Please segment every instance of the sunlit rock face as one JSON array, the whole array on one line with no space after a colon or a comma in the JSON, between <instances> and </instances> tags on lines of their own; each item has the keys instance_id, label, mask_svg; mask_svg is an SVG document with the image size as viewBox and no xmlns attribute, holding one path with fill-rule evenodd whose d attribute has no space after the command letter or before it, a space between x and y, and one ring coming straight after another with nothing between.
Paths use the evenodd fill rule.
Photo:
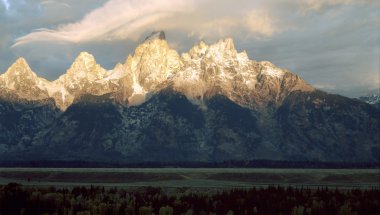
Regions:
<instances>
[{"instance_id":1,"label":"sunlit rock face","mask_svg":"<svg viewBox=\"0 0 380 215\"><path fill-rule=\"evenodd\" d=\"M68 70L56 80L48 81L37 76L21 57L0 77L0 160L11 160L15 157L26 159L59 159L132 162L151 161L171 162L182 161L213 161L266 159L271 160L308 160L358 162L380 160L378 109L366 103L336 95L332 95L316 90L297 75L266 61L259 62L249 59L245 51L237 52L232 39L228 38L209 45L202 42L181 55L169 47L163 32L154 32L144 40L126 60L108 71L101 67L92 55L86 52L80 53Z\"/></svg>"},{"instance_id":2,"label":"sunlit rock face","mask_svg":"<svg viewBox=\"0 0 380 215\"><path fill-rule=\"evenodd\" d=\"M258 62L249 60L245 51L238 53L236 50L232 39L226 39L209 46L202 42L198 45L194 47L187 53L182 54L183 69L174 78L174 89L185 94L190 100L201 101L206 97L210 97L216 94L222 94L238 104L252 108L256 108L264 106L270 103L280 103L286 95L293 91L298 90L308 92L315 89L296 75L277 67L269 62Z\"/></svg>"},{"instance_id":3,"label":"sunlit rock face","mask_svg":"<svg viewBox=\"0 0 380 215\"><path fill-rule=\"evenodd\" d=\"M48 98L49 96L47 89L49 86L50 82L42 78L39 78L30 68L27 62L23 58L19 58L4 74L0 76L0 87L5 91L11 91L21 98L31 100L42 100Z\"/></svg>"},{"instance_id":4,"label":"sunlit rock face","mask_svg":"<svg viewBox=\"0 0 380 215\"><path fill-rule=\"evenodd\" d=\"M178 54L174 49L170 49L163 33L161 31L158 35L154 34L149 37L141 44L137 47L133 56L128 57L125 67L132 77L132 86L133 92L131 96L128 100L130 105L137 105L146 101L146 94L151 93L155 93L168 85L168 84L181 68L181 62Z\"/></svg>"},{"instance_id":5,"label":"sunlit rock face","mask_svg":"<svg viewBox=\"0 0 380 215\"><path fill-rule=\"evenodd\" d=\"M110 86L106 83L100 81L108 76L108 72L98 64L96 62L95 58L90 54L86 52L80 53L66 73L53 82L60 90L61 97L55 97L57 103L62 103L63 105L62 109L65 109L73 103L75 99L79 98L86 94L98 95L102 95L110 91Z\"/></svg>"},{"instance_id":6,"label":"sunlit rock face","mask_svg":"<svg viewBox=\"0 0 380 215\"><path fill-rule=\"evenodd\" d=\"M249 88L253 90L256 80L257 72L252 68L252 63L248 58L245 52L239 53L235 50L232 39L226 39L209 46L202 42L198 45L194 47L187 53L182 54L182 59L184 67L174 79L174 89L185 94L190 100L203 100L205 96L211 96L217 94L222 94L227 96L232 99L235 99L233 95L236 91L241 90L245 95Z\"/></svg>"},{"instance_id":7,"label":"sunlit rock face","mask_svg":"<svg viewBox=\"0 0 380 215\"><path fill-rule=\"evenodd\" d=\"M3 88L14 92L24 99L37 100L48 98L53 98L56 104L61 110L65 110L74 102L86 94L99 96L108 94L118 103L131 106L141 104L147 101L151 95L156 93L165 88L171 87L176 91L184 94L191 102L201 104L209 97L216 95L223 95L240 105L252 108L259 108L269 104L279 104L291 92L298 90L307 92L315 89L296 75L277 67L269 62L258 62L250 60L245 51L238 53L234 46L233 40L229 38L210 45L201 42L180 57L176 51L170 48L165 38L165 33L155 32L144 40L136 49L133 55L128 56L124 64L117 64L113 70L107 71L98 64L93 56L86 52L80 53L66 73L53 82L38 77L31 70L24 59L18 60L0 79Z\"/></svg>"}]
</instances>

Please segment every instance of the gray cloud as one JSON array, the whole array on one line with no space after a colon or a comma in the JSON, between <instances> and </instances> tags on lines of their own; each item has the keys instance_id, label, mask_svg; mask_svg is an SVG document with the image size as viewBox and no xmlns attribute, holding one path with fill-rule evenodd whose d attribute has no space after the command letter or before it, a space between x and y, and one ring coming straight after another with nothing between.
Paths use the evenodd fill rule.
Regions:
<instances>
[{"instance_id":1,"label":"gray cloud","mask_svg":"<svg viewBox=\"0 0 380 215\"><path fill-rule=\"evenodd\" d=\"M328 91L342 93L349 96L356 96L356 93L378 87L380 83L379 48L380 5L377 1L367 0L307 0L257 1L246 0L232 1L227 0L191 1L158 1L85 0L81 1L69 0L64 1L46 0L16 0L11 2L8 11L0 1L0 67L0 71L4 71L18 56L24 56L38 74L49 79L55 79L67 69L72 61L80 51L88 51L94 54L100 64L110 69L118 62L124 61L126 57L150 31L161 29L166 31L168 40L172 47L181 52L186 51L201 39L209 43L225 37L233 37L239 50L246 49L251 59L269 60L300 75L314 85Z\"/></svg>"}]
</instances>

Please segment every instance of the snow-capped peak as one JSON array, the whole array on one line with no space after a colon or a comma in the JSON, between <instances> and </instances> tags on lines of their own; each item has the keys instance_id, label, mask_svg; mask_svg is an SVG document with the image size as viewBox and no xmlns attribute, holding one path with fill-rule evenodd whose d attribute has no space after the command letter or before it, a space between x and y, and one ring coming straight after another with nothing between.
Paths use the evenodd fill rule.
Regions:
<instances>
[{"instance_id":1,"label":"snow-capped peak","mask_svg":"<svg viewBox=\"0 0 380 215\"><path fill-rule=\"evenodd\" d=\"M218 41L219 42L215 44L215 46L219 46L220 48L218 49L222 50L225 50L236 51L233 39L231 38L226 38L226 39Z\"/></svg>"},{"instance_id":2,"label":"snow-capped peak","mask_svg":"<svg viewBox=\"0 0 380 215\"><path fill-rule=\"evenodd\" d=\"M222 94L240 105L249 106L259 105L271 102L278 102L285 95L293 90L302 90L309 91L314 89L297 76L279 68L267 61L259 62L251 61L245 51L238 53L231 38L224 39L210 45L201 42L180 57L177 52L169 47L163 32L159 31L151 34L142 44L138 45L133 55L129 55L124 64L118 63L113 70L107 71L96 63L94 56L86 52L81 52L67 71L55 81L51 82L41 78L32 72L25 59L20 58L10 67L6 73L0 76L0 88L4 87L17 92L24 98L28 98L32 100L50 98L54 99L58 107L64 110L72 104L74 100L86 94L97 95L103 95L108 94L117 101L131 105L138 105L147 100L147 94L155 93L166 87L170 87L183 94L189 99L196 102L202 101L205 97L217 94Z\"/></svg>"},{"instance_id":3,"label":"snow-capped peak","mask_svg":"<svg viewBox=\"0 0 380 215\"><path fill-rule=\"evenodd\" d=\"M156 91L160 85L178 72L181 68L181 63L180 58L177 52L169 47L169 45L166 40L158 39L149 39L144 42L137 47L133 56L128 57L127 61L125 65L129 71L130 70L133 77L138 82L135 88L142 92L147 92ZM163 33L156 33L154 35L160 35ZM142 87L140 90L140 86Z\"/></svg>"},{"instance_id":4,"label":"snow-capped peak","mask_svg":"<svg viewBox=\"0 0 380 215\"><path fill-rule=\"evenodd\" d=\"M46 90L46 86L51 82L39 77L32 71L27 62L24 58L18 58L4 74L0 76L0 84L1 84L0 88L3 87L14 92L16 94L21 98L31 100L35 100L44 99L48 98L48 94Z\"/></svg>"},{"instance_id":5,"label":"snow-capped peak","mask_svg":"<svg viewBox=\"0 0 380 215\"><path fill-rule=\"evenodd\" d=\"M1 78L4 82L4 84L7 88L12 89L15 87L15 84L21 84L24 82L32 82L34 83L38 82L38 76L33 72L24 58L18 58L9 68L2 76L1 74Z\"/></svg>"},{"instance_id":6,"label":"snow-capped peak","mask_svg":"<svg viewBox=\"0 0 380 215\"><path fill-rule=\"evenodd\" d=\"M219 61L223 60L226 58L234 58L237 53L236 49L235 48L233 40L230 38L226 38L228 39L218 41L218 42L212 45L210 45L206 54L207 57L212 57L215 59L213 60Z\"/></svg>"},{"instance_id":7,"label":"snow-capped peak","mask_svg":"<svg viewBox=\"0 0 380 215\"><path fill-rule=\"evenodd\" d=\"M37 77L37 76L31 69L29 65L25 59L21 57L14 62L6 72L4 75L7 76L16 76L22 78L26 75L26 76L30 76Z\"/></svg>"},{"instance_id":8,"label":"snow-capped peak","mask_svg":"<svg viewBox=\"0 0 380 215\"><path fill-rule=\"evenodd\" d=\"M94 67L95 65L96 67L96 61L93 55L92 55L87 52L81 52L78 56L74 61L71 67L73 69L69 69L69 71L78 72L84 71L87 72L91 72Z\"/></svg>"},{"instance_id":9,"label":"snow-capped peak","mask_svg":"<svg viewBox=\"0 0 380 215\"><path fill-rule=\"evenodd\" d=\"M106 70L96 63L94 56L86 52L81 52L67 71L67 73L61 76L56 82L59 82L67 88L71 90L82 90L87 83L91 83L103 78L107 76Z\"/></svg>"},{"instance_id":10,"label":"snow-capped peak","mask_svg":"<svg viewBox=\"0 0 380 215\"><path fill-rule=\"evenodd\" d=\"M15 61L14 65L25 66L25 67L29 67L29 65L25 59L26 58L20 57Z\"/></svg>"},{"instance_id":11,"label":"snow-capped peak","mask_svg":"<svg viewBox=\"0 0 380 215\"><path fill-rule=\"evenodd\" d=\"M238 86L245 87L252 90L256 80L255 73L251 67L252 64L245 52L239 53L236 50L232 39L228 38L224 40L219 40L216 44L206 45L203 41L198 45L193 47L188 53L183 53L182 56L184 67L174 79L174 85L175 89L183 93L191 100L195 101L203 98L208 92L221 93L231 98L233 92Z\"/></svg>"}]
</instances>

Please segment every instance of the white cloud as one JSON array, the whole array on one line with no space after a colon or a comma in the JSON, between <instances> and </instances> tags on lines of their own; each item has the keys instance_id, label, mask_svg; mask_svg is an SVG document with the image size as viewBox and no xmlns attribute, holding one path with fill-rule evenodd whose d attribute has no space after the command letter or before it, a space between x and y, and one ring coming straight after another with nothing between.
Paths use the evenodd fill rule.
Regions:
<instances>
[{"instance_id":1,"label":"white cloud","mask_svg":"<svg viewBox=\"0 0 380 215\"><path fill-rule=\"evenodd\" d=\"M305 0L301 2L301 10L306 11L319 11L327 7L350 3L353 1L351 0Z\"/></svg>"},{"instance_id":2,"label":"white cloud","mask_svg":"<svg viewBox=\"0 0 380 215\"><path fill-rule=\"evenodd\" d=\"M361 4L361 5L365 4L366 5L379 4L379 0L301 0L299 3L299 7L301 12L305 14L305 13L313 11L318 12L319 12L323 11L327 9L331 9L333 7L339 6L357 4L355 5Z\"/></svg>"},{"instance_id":3,"label":"white cloud","mask_svg":"<svg viewBox=\"0 0 380 215\"><path fill-rule=\"evenodd\" d=\"M276 33L280 32L286 28L285 26L280 27L279 23L278 23L276 18L270 14L268 10L264 9L254 9L247 12L241 12L238 17L224 16L219 16L213 19L210 19L204 22L200 21L198 23L192 20L194 22L187 23L187 26L181 26L189 31L188 35L193 36L197 36L201 39L205 38L218 39L222 37L229 36L237 36L241 37L243 35L244 38L268 38L272 36Z\"/></svg>"},{"instance_id":4,"label":"white cloud","mask_svg":"<svg viewBox=\"0 0 380 215\"><path fill-rule=\"evenodd\" d=\"M41 2L40 5L43 6L58 5L60 5L68 8L72 7L70 5L64 2L55 1L51 0L45 0Z\"/></svg>"},{"instance_id":5,"label":"white cloud","mask_svg":"<svg viewBox=\"0 0 380 215\"><path fill-rule=\"evenodd\" d=\"M9 4L8 0L2 0L3 3L7 11L8 11L10 7L10 2Z\"/></svg>"},{"instance_id":6,"label":"white cloud","mask_svg":"<svg viewBox=\"0 0 380 215\"><path fill-rule=\"evenodd\" d=\"M216 0L212 0L206 3L198 0L134 0L127 1L123 0L110 0L101 7L89 13L81 20L77 22L62 25L54 29L38 29L24 36L17 38L13 46L14 47L33 42L40 41L81 43L86 42L107 40L128 39L137 40L144 32L152 30L168 30L173 29L183 31L187 33L192 32L199 38L207 37L213 39L222 37L235 35L239 32L243 32L250 37L269 37L280 30L276 25L276 18L271 15L267 9L259 8L252 9L256 5L250 5L251 8L242 8L234 6L233 2L226 2L222 3ZM210 5L219 5L219 2L221 7L232 8L223 12L216 11L210 12ZM51 0L41 1L41 4L54 4L58 2Z\"/></svg>"},{"instance_id":7,"label":"white cloud","mask_svg":"<svg viewBox=\"0 0 380 215\"><path fill-rule=\"evenodd\" d=\"M264 36L268 36L267 37L271 36L276 32L280 31L280 28L274 24L276 21L274 17L270 15L268 11L264 10L254 10L249 12L246 18L246 24L249 30L254 33Z\"/></svg>"},{"instance_id":8,"label":"white cloud","mask_svg":"<svg viewBox=\"0 0 380 215\"><path fill-rule=\"evenodd\" d=\"M133 0L129 1L119 0L110 0L101 7L89 13L79 22L63 25L55 29L38 29L31 33L17 39L13 47L32 42L39 41L48 41L71 42L76 43L112 39L122 39L130 37L130 32L137 32L147 25L152 24L165 17L168 17L182 11L190 10L192 5L191 1L179 0L155 0L151 1L145 0Z\"/></svg>"}]
</instances>

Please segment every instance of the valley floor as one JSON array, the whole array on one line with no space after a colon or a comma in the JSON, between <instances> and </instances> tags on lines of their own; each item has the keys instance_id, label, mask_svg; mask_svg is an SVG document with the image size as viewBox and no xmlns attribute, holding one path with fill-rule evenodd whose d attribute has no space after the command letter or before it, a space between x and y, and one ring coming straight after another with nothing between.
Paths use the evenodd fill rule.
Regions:
<instances>
[{"instance_id":1,"label":"valley floor","mask_svg":"<svg viewBox=\"0 0 380 215\"><path fill-rule=\"evenodd\" d=\"M263 214L267 215L276 214L367 214L380 214L380 169L281 169L259 168L0 168L0 214L123 214L168 214L182 214L186 215L197 214Z\"/></svg>"},{"instance_id":2,"label":"valley floor","mask_svg":"<svg viewBox=\"0 0 380 215\"><path fill-rule=\"evenodd\" d=\"M195 190L218 190L223 189L279 186L305 187L312 188L324 187L344 189L352 189L356 188L363 189L380 188L380 169L281 169L259 168L0 168L0 185L5 185L13 182L21 184L25 186L56 186L54 187L97 186L127 188L149 187L147 186L158 187L170 190L172 188L187 188Z\"/></svg>"}]
</instances>

